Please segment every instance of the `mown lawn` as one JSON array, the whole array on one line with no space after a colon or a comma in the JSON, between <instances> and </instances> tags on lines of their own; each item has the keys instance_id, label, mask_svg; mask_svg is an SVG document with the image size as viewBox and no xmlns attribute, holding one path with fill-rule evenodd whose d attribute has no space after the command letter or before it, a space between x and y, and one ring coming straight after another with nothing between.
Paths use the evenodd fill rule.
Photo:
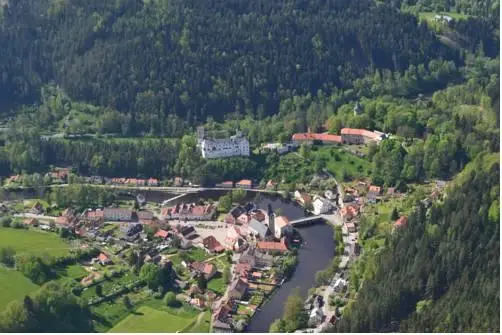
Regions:
<instances>
[{"instance_id":1,"label":"mown lawn","mask_svg":"<svg viewBox=\"0 0 502 335\"><path fill-rule=\"evenodd\" d=\"M266 174L267 178L275 180L283 180L287 183L297 182L306 183L310 181L313 175L317 172L317 168L325 168L337 178L341 180L345 176L354 178L367 176L370 170L371 164L366 160L335 146L311 146L305 159L297 152L292 152L282 156L281 157L278 164L274 164L269 167Z\"/></svg>"},{"instance_id":2,"label":"mown lawn","mask_svg":"<svg viewBox=\"0 0 502 335\"><path fill-rule=\"evenodd\" d=\"M174 333L182 330L190 324L195 319L191 318L184 318L180 316L173 315L167 312L157 310L147 306L142 306L121 321L108 332L121 333Z\"/></svg>"},{"instance_id":3,"label":"mown lawn","mask_svg":"<svg viewBox=\"0 0 502 335\"><path fill-rule=\"evenodd\" d=\"M197 318L199 321L194 323L194 325L183 330L182 332L185 333L209 333L211 325L211 313L208 311L206 311L200 320L199 317Z\"/></svg>"},{"instance_id":4,"label":"mown lawn","mask_svg":"<svg viewBox=\"0 0 502 335\"><path fill-rule=\"evenodd\" d=\"M219 273L209 281L207 287L210 291L211 290L216 293L223 295L227 286L228 285L224 283L221 273Z\"/></svg>"},{"instance_id":5,"label":"mown lawn","mask_svg":"<svg viewBox=\"0 0 502 335\"><path fill-rule=\"evenodd\" d=\"M4 310L4 309L11 301L22 298L26 295L37 290L39 287L19 272L15 270L5 268L0 266L0 312Z\"/></svg>"},{"instance_id":6,"label":"mown lawn","mask_svg":"<svg viewBox=\"0 0 502 335\"><path fill-rule=\"evenodd\" d=\"M54 233L46 232L41 232L33 230L6 228L0 228L0 246L5 247L11 247L16 251L17 255L26 254L31 255L42 256L46 255L51 256L60 256L67 255L71 247L71 246Z\"/></svg>"}]
</instances>

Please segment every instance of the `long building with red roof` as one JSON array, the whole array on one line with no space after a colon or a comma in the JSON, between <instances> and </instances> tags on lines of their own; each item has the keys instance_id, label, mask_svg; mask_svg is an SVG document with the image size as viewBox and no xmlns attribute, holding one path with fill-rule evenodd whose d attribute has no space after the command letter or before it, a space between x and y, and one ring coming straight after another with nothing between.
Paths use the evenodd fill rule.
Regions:
<instances>
[{"instance_id":1,"label":"long building with red roof","mask_svg":"<svg viewBox=\"0 0 502 335\"><path fill-rule=\"evenodd\" d=\"M365 129L343 128L341 131L341 139L343 144L363 144L371 142L379 142L384 138L385 134L378 132L370 131Z\"/></svg>"}]
</instances>

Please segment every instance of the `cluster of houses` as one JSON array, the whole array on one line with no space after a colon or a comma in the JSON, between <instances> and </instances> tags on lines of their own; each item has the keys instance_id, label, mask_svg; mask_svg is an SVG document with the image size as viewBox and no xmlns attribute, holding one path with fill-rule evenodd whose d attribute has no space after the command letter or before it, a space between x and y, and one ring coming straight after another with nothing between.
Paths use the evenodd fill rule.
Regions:
<instances>
[{"instance_id":1,"label":"cluster of houses","mask_svg":"<svg viewBox=\"0 0 502 335\"><path fill-rule=\"evenodd\" d=\"M258 289L258 283L262 280L264 276L262 271L272 267L275 258L269 253L257 247L249 247L243 252L235 256L235 264L232 271L232 280L225 295L214 308L212 318L214 332L232 332L234 321L232 317L237 311L237 302L245 301L249 294ZM247 308L254 312L259 307L248 303ZM272 279L271 284L277 284L277 279Z\"/></svg>"},{"instance_id":2,"label":"cluster of houses","mask_svg":"<svg viewBox=\"0 0 502 335\"><path fill-rule=\"evenodd\" d=\"M292 226L290 223L288 218L284 216L276 216L270 205L267 211L261 209L257 209L255 205L250 203L245 206L235 206L225 217L224 222L237 227L232 227L229 231L229 240L233 242L235 239L232 230L238 232L238 235L254 239L260 241L266 241L273 242L274 240L278 240L292 232ZM273 245L279 250L283 247L275 244ZM275 242L280 244L281 242Z\"/></svg>"},{"instance_id":3,"label":"cluster of houses","mask_svg":"<svg viewBox=\"0 0 502 335\"><path fill-rule=\"evenodd\" d=\"M201 205L197 205L192 203L188 204L182 203L176 205L172 207L165 207L161 209L161 217L164 219L192 220L203 221L212 220L216 214L216 207L211 204Z\"/></svg>"},{"instance_id":4,"label":"cluster of houses","mask_svg":"<svg viewBox=\"0 0 502 335\"><path fill-rule=\"evenodd\" d=\"M323 197L317 195L313 197L303 191L297 190L294 194L294 198L303 206L307 208L311 206L312 208L312 212L317 215L328 213L333 210L334 206L332 201L336 201L338 199L336 194L330 190L326 191Z\"/></svg>"}]
</instances>

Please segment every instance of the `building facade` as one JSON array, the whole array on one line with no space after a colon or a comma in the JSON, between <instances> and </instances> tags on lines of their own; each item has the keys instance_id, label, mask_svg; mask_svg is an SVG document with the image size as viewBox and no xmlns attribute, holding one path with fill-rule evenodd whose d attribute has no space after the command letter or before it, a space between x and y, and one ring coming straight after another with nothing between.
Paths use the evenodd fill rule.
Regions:
<instances>
[{"instance_id":1,"label":"building facade","mask_svg":"<svg viewBox=\"0 0 502 335\"><path fill-rule=\"evenodd\" d=\"M364 129L343 128L341 131L341 139L343 144L364 144L372 142L380 142L384 137L385 139L385 134L378 132L371 131Z\"/></svg>"},{"instance_id":2,"label":"building facade","mask_svg":"<svg viewBox=\"0 0 502 335\"><path fill-rule=\"evenodd\" d=\"M244 137L240 131L236 131L236 135L226 138L221 139L209 138L206 136L203 128L198 128L198 143L201 149L202 157L208 159L229 157L236 156L250 156L249 141Z\"/></svg>"}]
</instances>

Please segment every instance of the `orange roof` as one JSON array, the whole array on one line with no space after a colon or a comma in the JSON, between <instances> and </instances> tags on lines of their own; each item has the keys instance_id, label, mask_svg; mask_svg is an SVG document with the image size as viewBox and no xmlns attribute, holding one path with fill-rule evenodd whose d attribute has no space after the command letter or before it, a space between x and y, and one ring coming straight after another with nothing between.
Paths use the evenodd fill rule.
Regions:
<instances>
[{"instance_id":1,"label":"orange roof","mask_svg":"<svg viewBox=\"0 0 502 335\"><path fill-rule=\"evenodd\" d=\"M257 249L271 250L280 251L286 251L288 250L286 246L283 241L279 242L271 242L265 241L261 241L257 243Z\"/></svg>"},{"instance_id":2,"label":"orange roof","mask_svg":"<svg viewBox=\"0 0 502 335\"><path fill-rule=\"evenodd\" d=\"M198 271L205 274L211 274L215 267L212 263L200 262L196 261L191 264L192 268L193 268Z\"/></svg>"},{"instance_id":3,"label":"orange roof","mask_svg":"<svg viewBox=\"0 0 502 335\"><path fill-rule=\"evenodd\" d=\"M380 134L379 136L377 133L364 129L342 128L344 129L341 129L341 134L344 135L357 135L374 139L376 139L380 138Z\"/></svg>"},{"instance_id":4,"label":"orange roof","mask_svg":"<svg viewBox=\"0 0 502 335\"><path fill-rule=\"evenodd\" d=\"M224 185L233 185L233 182L231 181L225 181L220 184Z\"/></svg>"},{"instance_id":5,"label":"orange roof","mask_svg":"<svg viewBox=\"0 0 502 335\"><path fill-rule=\"evenodd\" d=\"M276 218L275 221L276 226L277 226L281 228L286 226L289 225L289 219L287 217L283 216L280 216Z\"/></svg>"},{"instance_id":6,"label":"orange roof","mask_svg":"<svg viewBox=\"0 0 502 335\"><path fill-rule=\"evenodd\" d=\"M303 140L316 140L320 141L329 142L341 143L341 136L337 135L334 135L326 133L297 133L292 135L292 140L300 141Z\"/></svg>"},{"instance_id":7,"label":"orange roof","mask_svg":"<svg viewBox=\"0 0 502 335\"><path fill-rule=\"evenodd\" d=\"M342 208L341 213L342 216L348 216L353 217L358 215L358 211L357 207L353 206L346 206Z\"/></svg>"},{"instance_id":8,"label":"orange roof","mask_svg":"<svg viewBox=\"0 0 502 335\"><path fill-rule=\"evenodd\" d=\"M61 225L65 225L69 224L70 221L68 217L64 216L60 216L56 219L56 223Z\"/></svg>"},{"instance_id":9,"label":"orange roof","mask_svg":"<svg viewBox=\"0 0 502 335\"><path fill-rule=\"evenodd\" d=\"M407 224L408 220L409 219L405 216L401 216L398 220L397 219L394 225L398 227L401 226L405 226Z\"/></svg>"},{"instance_id":10,"label":"orange roof","mask_svg":"<svg viewBox=\"0 0 502 335\"><path fill-rule=\"evenodd\" d=\"M381 191L381 187L373 185L370 185L369 190L371 192L375 192L380 193Z\"/></svg>"},{"instance_id":11,"label":"orange roof","mask_svg":"<svg viewBox=\"0 0 502 335\"><path fill-rule=\"evenodd\" d=\"M266 185L266 187L271 187L275 185L276 184L273 180L269 180Z\"/></svg>"},{"instance_id":12,"label":"orange roof","mask_svg":"<svg viewBox=\"0 0 502 335\"><path fill-rule=\"evenodd\" d=\"M157 231L155 234L155 236L163 238L167 238L169 236L169 232L161 229L162 230Z\"/></svg>"},{"instance_id":13,"label":"orange roof","mask_svg":"<svg viewBox=\"0 0 502 335\"><path fill-rule=\"evenodd\" d=\"M109 257L103 253L100 253L98 257L99 261L108 261L109 259Z\"/></svg>"},{"instance_id":14,"label":"orange roof","mask_svg":"<svg viewBox=\"0 0 502 335\"><path fill-rule=\"evenodd\" d=\"M215 237L211 235L203 239L202 241L204 245L207 249L211 251L218 252L223 251L224 249L220 243Z\"/></svg>"},{"instance_id":15,"label":"orange roof","mask_svg":"<svg viewBox=\"0 0 502 335\"><path fill-rule=\"evenodd\" d=\"M237 184L237 185L250 186L252 185L252 181L250 180L244 179L240 181Z\"/></svg>"}]
</instances>

